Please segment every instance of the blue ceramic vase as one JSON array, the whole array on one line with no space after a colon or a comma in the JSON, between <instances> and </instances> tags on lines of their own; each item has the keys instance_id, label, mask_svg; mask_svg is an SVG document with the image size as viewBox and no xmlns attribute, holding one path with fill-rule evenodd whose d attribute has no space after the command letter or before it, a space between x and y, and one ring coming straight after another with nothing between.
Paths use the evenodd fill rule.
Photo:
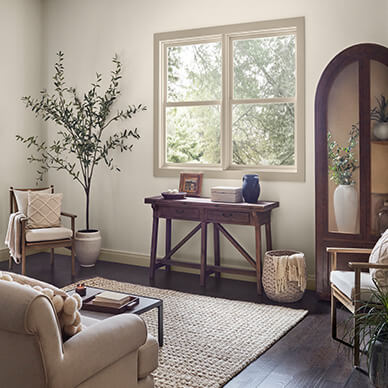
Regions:
<instances>
[{"instance_id":1,"label":"blue ceramic vase","mask_svg":"<svg viewBox=\"0 0 388 388\"><path fill-rule=\"evenodd\" d=\"M257 203L260 193L260 189L259 176L256 174L247 174L243 176L242 194L245 201L245 202L252 203Z\"/></svg>"}]
</instances>

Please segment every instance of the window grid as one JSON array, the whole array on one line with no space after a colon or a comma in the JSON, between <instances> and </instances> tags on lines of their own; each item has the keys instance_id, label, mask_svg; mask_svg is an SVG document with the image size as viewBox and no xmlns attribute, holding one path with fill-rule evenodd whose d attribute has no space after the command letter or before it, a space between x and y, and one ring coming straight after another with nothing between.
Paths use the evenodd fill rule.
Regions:
<instances>
[{"instance_id":1,"label":"window grid","mask_svg":"<svg viewBox=\"0 0 388 388\"><path fill-rule=\"evenodd\" d=\"M159 162L155 168L159 170L165 168L175 171L189 168L199 169L205 172L210 171L220 172L238 170L243 170L255 168L261 171L267 171L276 178L276 172L285 173L278 175L282 179L287 179L288 173L294 173L297 180L304 179L304 169L300 162L304 160L304 138L301 142L300 137L304 135L304 128L298 130L298 117L303 110L297 105L305 102L297 100L298 92L301 88L299 84L304 82L297 67L300 61L299 57L302 44L296 27L280 28L275 30L223 33L217 35L185 38L174 40L159 40L161 57L163 58L162 66L158 68L161 75L160 90L163 94L162 102L159 106L159 119L156 130L159 134L160 144L156 144L156 150L159 146ZM275 104L278 103L293 103L295 108L294 117L294 143L295 160L294 165L269 166L249 165L241 165L233 164L232 123L233 106L241 104ZM234 83L233 40L255 39L265 37L291 35L295 35L296 41L295 64L296 75L295 95L291 97L253 98L234 98ZM167 101L168 81L168 57L167 53L168 47L173 47L179 45L185 45L203 43L220 41L222 58L221 67L222 91L221 100L181 101ZM166 108L171 107L212 106L220 105L220 164L178 163L167 163L167 137ZM298 153L303 153L302 158Z\"/></svg>"}]
</instances>

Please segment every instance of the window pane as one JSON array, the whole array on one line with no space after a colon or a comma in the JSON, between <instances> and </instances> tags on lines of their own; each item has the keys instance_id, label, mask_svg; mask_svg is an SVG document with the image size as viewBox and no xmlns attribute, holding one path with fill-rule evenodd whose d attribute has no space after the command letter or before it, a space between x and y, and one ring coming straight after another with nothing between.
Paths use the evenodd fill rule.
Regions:
<instances>
[{"instance_id":1,"label":"window pane","mask_svg":"<svg viewBox=\"0 0 388 388\"><path fill-rule=\"evenodd\" d=\"M167 82L168 86L167 91L167 101L171 102L182 101L192 101L215 100L221 99L221 42L214 43L197 44L168 47L167 50L168 69Z\"/></svg>"},{"instance_id":2,"label":"window pane","mask_svg":"<svg viewBox=\"0 0 388 388\"><path fill-rule=\"evenodd\" d=\"M220 164L220 105L216 106L177 107L167 108L166 113L167 135L167 163L189 163Z\"/></svg>"},{"instance_id":3,"label":"window pane","mask_svg":"<svg viewBox=\"0 0 388 388\"><path fill-rule=\"evenodd\" d=\"M290 103L281 103L277 104L247 104L235 105L233 108L232 138L233 146L233 164L238 165L288 166L294 165L295 161L294 130L294 104Z\"/></svg>"},{"instance_id":4,"label":"window pane","mask_svg":"<svg viewBox=\"0 0 388 388\"><path fill-rule=\"evenodd\" d=\"M294 35L287 35L283 36L267 37L262 38L238 40L233 40L234 92L234 99L259 98L293 97L295 94L296 73L295 58L296 48L295 43L296 39Z\"/></svg>"}]
</instances>

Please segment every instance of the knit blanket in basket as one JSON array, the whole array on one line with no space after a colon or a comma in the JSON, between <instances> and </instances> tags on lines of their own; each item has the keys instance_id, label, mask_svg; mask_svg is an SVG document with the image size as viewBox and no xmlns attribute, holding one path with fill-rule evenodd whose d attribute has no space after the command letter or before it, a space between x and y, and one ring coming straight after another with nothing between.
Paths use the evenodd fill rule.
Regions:
<instances>
[{"instance_id":1,"label":"knit blanket in basket","mask_svg":"<svg viewBox=\"0 0 388 388\"><path fill-rule=\"evenodd\" d=\"M288 282L297 282L298 286L303 293L306 287L306 276L305 259L303 254L298 253L288 256L289 255L277 256L272 256L275 271L275 283L276 293L281 293L287 291Z\"/></svg>"}]
</instances>

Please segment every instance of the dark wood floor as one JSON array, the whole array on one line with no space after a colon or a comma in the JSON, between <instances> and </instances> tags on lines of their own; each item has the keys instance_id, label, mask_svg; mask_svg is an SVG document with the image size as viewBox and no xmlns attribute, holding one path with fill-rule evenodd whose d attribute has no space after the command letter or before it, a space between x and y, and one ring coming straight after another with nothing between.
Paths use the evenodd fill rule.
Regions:
<instances>
[{"instance_id":1,"label":"dark wood floor","mask_svg":"<svg viewBox=\"0 0 388 388\"><path fill-rule=\"evenodd\" d=\"M368 383L368 378L357 370L353 370L351 363L351 353L342 345L332 340L330 336L330 308L329 303L318 300L314 292L307 291L302 301L287 306L294 308L301 308L308 309L309 313L307 317L280 340L227 384L226 388L259 388L292 387L299 388L306 387L333 388L342 387L351 388L372 387ZM198 294L262 303L277 304L268 300L265 296L259 298L256 294L256 287L254 283L223 279L217 281L213 278L209 279L206 289L202 289L199 285L199 277L196 275L174 272L157 271L156 279L153 286ZM72 282L70 271L70 257L56 255L54 270L51 270L48 254L37 254L28 257L27 266L28 275L56 285L62 287ZM146 268L106 262L98 262L94 268L77 268L76 281L97 276L144 285L149 285L148 272ZM8 262L0 262L0 269L7 270ZM344 312L339 312L339 318L345 320L349 316ZM21 267L14 265L13 270L18 273Z\"/></svg>"}]
</instances>

